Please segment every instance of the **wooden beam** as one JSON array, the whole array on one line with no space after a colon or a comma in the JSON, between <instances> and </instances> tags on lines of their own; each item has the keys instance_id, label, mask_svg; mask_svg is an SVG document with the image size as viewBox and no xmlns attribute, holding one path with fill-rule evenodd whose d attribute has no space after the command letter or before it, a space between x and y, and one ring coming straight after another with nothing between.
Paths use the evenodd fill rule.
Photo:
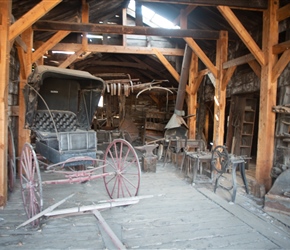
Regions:
<instances>
[{"instance_id":1,"label":"wooden beam","mask_svg":"<svg viewBox=\"0 0 290 250\"><path fill-rule=\"evenodd\" d=\"M288 51L284 51L284 52L281 57L280 57L278 61L274 66L272 72L272 77L271 81L273 82L277 81L278 78L290 61L290 50L286 50Z\"/></svg>"},{"instance_id":2,"label":"wooden beam","mask_svg":"<svg viewBox=\"0 0 290 250\"><path fill-rule=\"evenodd\" d=\"M260 94L259 117L258 140L256 167L256 178L259 184L264 184L267 193L272 185L271 171L273 166L275 133L275 124L276 116L274 112L272 112L272 107L276 105L277 91L277 81L272 82L272 70L277 60L277 55L272 53L272 46L278 43L279 33L278 23L276 15L279 5L279 0L269 0L269 9L263 13L263 48L264 56L266 61L265 65L262 65L261 73Z\"/></svg>"},{"instance_id":3,"label":"wooden beam","mask_svg":"<svg viewBox=\"0 0 290 250\"><path fill-rule=\"evenodd\" d=\"M22 48L25 53L27 52L27 47L25 43L23 41L20 36L17 36L15 40L16 47L17 46L18 46Z\"/></svg>"},{"instance_id":4,"label":"wooden beam","mask_svg":"<svg viewBox=\"0 0 290 250\"><path fill-rule=\"evenodd\" d=\"M259 80L261 77L261 67L259 63L255 60L251 61L248 62L249 65L257 76L258 76Z\"/></svg>"},{"instance_id":5,"label":"wooden beam","mask_svg":"<svg viewBox=\"0 0 290 250\"><path fill-rule=\"evenodd\" d=\"M67 36L70 32L66 31L59 31L37 49L32 55L32 62L34 62L38 60L41 57L49 50L62 40L63 38Z\"/></svg>"},{"instance_id":6,"label":"wooden beam","mask_svg":"<svg viewBox=\"0 0 290 250\"><path fill-rule=\"evenodd\" d=\"M216 78L218 74L217 72L217 69L207 56L205 54L202 50L192 38L188 37L184 38L184 39L186 42L197 55L199 58L212 73Z\"/></svg>"},{"instance_id":7,"label":"wooden beam","mask_svg":"<svg viewBox=\"0 0 290 250\"><path fill-rule=\"evenodd\" d=\"M260 11L267 9L268 5L268 4L267 0L254 1L234 0L236 1L228 0L137 0L135 1L148 2L154 2L172 4L184 4L188 5L209 6L215 6L222 5L231 7L236 8L245 9L258 10L262 10Z\"/></svg>"},{"instance_id":8,"label":"wooden beam","mask_svg":"<svg viewBox=\"0 0 290 250\"><path fill-rule=\"evenodd\" d=\"M59 68L66 68L74 62L84 51L82 49L80 50L74 54L70 56L63 62L59 65Z\"/></svg>"},{"instance_id":9,"label":"wooden beam","mask_svg":"<svg viewBox=\"0 0 290 250\"><path fill-rule=\"evenodd\" d=\"M222 80L222 90L226 90L226 88L233 74L237 67L238 66L233 66L231 67L226 70Z\"/></svg>"},{"instance_id":10,"label":"wooden beam","mask_svg":"<svg viewBox=\"0 0 290 250\"><path fill-rule=\"evenodd\" d=\"M274 45L272 49L272 52L275 54L280 54L284 52L285 50L289 50L290 48L290 40L283 42L279 44Z\"/></svg>"},{"instance_id":11,"label":"wooden beam","mask_svg":"<svg viewBox=\"0 0 290 250\"><path fill-rule=\"evenodd\" d=\"M150 47L139 47L107 45L95 45L89 44L88 47L88 52L109 53L131 54L156 55L155 54L154 48ZM81 49L81 44L74 44L60 43L51 48L52 50L65 51L77 51ZM155 48L164 55L169 56L183 56L184 52L184 50L182 49L166 48Z\"/></svg>"},{"instance_id":12,"label":"wooden beam","mask_svg":"<svg viewBox=\"0 0 290 250\"><path fill-rule=\"evenodd\" d=\"M290 18L290 3L286 5L277 10L277 21L281 21L287 19L289 16Z\"/></svg>"},{"instance_id":13,"label":"wooden beam","mask_svg":"<svg viewBox=\"0 0 290 250\"><path fill-rule=\"evenodd\" d=\"M265 64L265 60L264 55L262 51L258 46L251 36L229 7L225 6L218 6L218 9L231 26L235 31L244 43L247 48L248 48L255 57L260 64L263 65Z\"/></svg>"},{"instance_id":14,"label":"wooden beam","mask_svg":"<svg viewBox=\"0 0 290 250\"><path fill-rule=\"evenodd\" d=\"M187 16L198 6L192 5L188 5L190 6L187 6L183 12L178 15L172 23L176 25L177 24L179 24L180 20L180 19L182 16L183 15Z\"/></svg>"},{"instance_id":15,"label":"wooden beam","mask_svg":"<svg viewBox=\"0 0 290 250\"><path fill-rule=\"evenodd\" d=\"M170 37L174 38L191 37L195 39L215 40L218 39L218 31L205 30L187 29L176 29L156 28L137 26L110 25L102 24L98 24L90 23L86 24L70 22L52 21L40 21L42 20L36 22L33 26L33 30L48 31L55 31L64 30L72 32L80 33L85 32L96 34L118 34L122 35L127 34L153 36Z\"/></svg>"},{"instance_id":16,"label":"wooden beam","mask_svg":"<svg viewBox=\"0 0 290 250\"><path fill-rule=\"evenodd\" d=\"M9 73L10 47L9 38L8 40L11 11L12 1L0 1L0 8L1 12L0 19L0 38L1 36L0 45L0 84L0 96L1 94L0 103L0 134L1 132L0 141L0 207L6 206L7 198L7 143L8 139L7 135L8 127L8 104L7 99L8 95Z\"/></svg>"},{"instance_id":17,"label":"wooden beam","mask_svg":"<svg viewBox=\"0 0 290 250\"><path fill-rule=\"evenodd\" d=\"M214 114L214 130L213 141L214 147L220 145L224 145L224 133L225 119L226 97L226 89L222 87L225 70L223 70L223 63L227 61L228 49L228 35L227 31L220 31L220 38L217 42L216 57L216 65L219 73L216 78L215 85L215 93Z\"/></svg>"},{"instance_id":18,"label":"wooden beam","mask_svg":"<svg viewBox=\"0 0 290 250\"><path fill-rule=\"evenodd\" d=\"M128 9L124 8L122 10L122 25L125 26L127 25L127 10ZM123 42L122 44L123 46L127 46L127 37L128 36L124 35L121 37L123 38Z\"/></svg>"},{"instance_id":19,"label":"wooden beam","mask_svg":"<svg viewBox=\"0 0 290 250\"><path fill-rule=\"evenodd\" d=\"M17 155L21 155L23 145L27 142L30 142L30 130L26 129L25 128L25 121L26 109L23 92L24 88L24 87L27 82L28 77L31 72L32 68L32 63L31 59L32 55L33 39L33 30L30 28L26 29L21 35L22 40L24 41L27 47L27 53L23 53L23 58L20 62L20 72L23 72L20 74L19 91L19 103L18 136L18 146Z\"/></svg>"},{"instance_id":20,"label":"wooden beam","mask_svg":"<svg viewBox=\"0 0 290 250\"><path fill-rule=\"evenodd\" d=\"M255 60L255 58L252 54L248 54L243 56L242 56L228 61L224 63L223 64L223 69L232 68L230 67L237 66L248 63L249 62Z\"/></svg>"},{"instance_id":21,"label":"wooden beam","mask_svg":"<svg viewBox=\"0 0 290 250\"><path fill-rule=\"evenodd\" d=\"M46 14L53 8L61 2L63 0L43 0L28 12L21 17L15 22L10 26L9 33L9 41L11 41L14 39L28 28L39 19Z\"/></svg>"},{"instance_id":22,"label":"wooden beam","mask_svg":"<svg viewBox=\"0 0 290 250\"><path fill-rule=\"evenodd\" d=\"M175 79L178 83L180 79L180 77L178 73L170 63L165 57L157 48L153 48L153 50L155 53L157 57L166 68L171 74Z\"/></svg>"}]
</instances>

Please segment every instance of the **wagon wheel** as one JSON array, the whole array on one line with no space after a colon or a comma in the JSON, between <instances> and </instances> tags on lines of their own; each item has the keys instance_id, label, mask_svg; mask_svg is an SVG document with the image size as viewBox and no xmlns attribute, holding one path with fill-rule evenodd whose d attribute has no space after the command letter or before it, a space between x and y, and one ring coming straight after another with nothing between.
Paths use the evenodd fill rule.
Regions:
<instances>
[{"instance_id":1,"label":"wagon wheel","mask_svg":"<svg viewBox=\"0 0 290 250\"><path fill-rule=\"evenodd\" d=\"M13 192L15 184L16 178L16 168L15 151L15 147L14 143L12 130L10 126L8 126L8 154L7 158L8 164L7 163L8 169L8 188L10 192Z\"/></svg>"},{"instance_id":2,"label":"wagon wheel","mask_svg":"<svg viewBox=\"0 0 290 250\"><path fill-rule=\"evenodd\" d=\"M25 210L27 215L29 219L40 212L41 212L43 204L42 191L42 186L40 173L39 164L35 152L32 147L29 143L25 143L22 150L20 161L20 178L22 197ZM32 226L39 226L39 219L32 222Z\"/></svg>"},{"instance_id":3,"label":"wagon wheel","mask_svg":"<svg viewBox=\"0 0 290 250\"><path fill-rule=\"evenodd\" d=\"M216 146L212 152L211 165L212 169L214 169L220 174L224 173L227 169L229 165L229 155L227 150L226 147L219 145L220 146Z\"/></svg>"},{"instance_id":4,"label":"wagon wheel","mask_svg":"<svg viewBox=\"0 0 290 250\"><path fill-rule=\"evenodd\" d=\"M103 177L105 186L109 196L113 199L116 198L120 198L136 196L138 192L140 184L141 172L140 165L137 154L134 149L130 143L123 139L116 139L109 144L105 152L104 157L104 163L105 165L103 169L103 173L111 173Z\"/></svg>"}]
</instances>

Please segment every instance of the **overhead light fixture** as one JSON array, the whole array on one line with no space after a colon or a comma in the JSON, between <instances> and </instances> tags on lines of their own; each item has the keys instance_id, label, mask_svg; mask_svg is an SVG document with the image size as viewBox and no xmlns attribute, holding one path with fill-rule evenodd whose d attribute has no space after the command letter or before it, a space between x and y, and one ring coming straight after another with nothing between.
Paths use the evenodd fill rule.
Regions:
<instances>
[{"instance_id":1,"label":"overhead light fixture","mask_svg":"<svg viewBox=\"0 0 290 250\"><path fill-rule=\"evenodd\" d=\"M87 38L92 38L103 39L103 36L101 35L99 35L87 34Z\"/></svg>"},{"instance_id":2,"label":"overhead light fixture","mask_svg":"<svg viewBox=\"0 0 290 250\"><path fill-rule=\"evenodd\" d=\"M76 53L73 51L52 51L53 54L70 54L71 55Z\"/></svg>"}]
</instances>

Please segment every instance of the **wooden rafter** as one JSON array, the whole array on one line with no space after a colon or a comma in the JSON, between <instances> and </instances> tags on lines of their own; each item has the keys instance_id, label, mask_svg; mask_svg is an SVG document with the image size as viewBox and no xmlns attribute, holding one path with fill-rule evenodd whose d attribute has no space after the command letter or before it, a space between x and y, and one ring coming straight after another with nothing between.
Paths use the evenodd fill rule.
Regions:
<instances>
[{"instance_id":1,"label":"wooden rafter","mask_svg":"<svg viewBox=\"0 0 290 250\"><path fill-rule=\"evenodd\" d=\"M36 61L46 53L46 51L50 50L53 47L65 37L71 32L65 31L59 31L54 35L47 41L38 48L32 55L32 62L34 62Z\"/></svg>"},{"instance_id":2,"label":"wooden rafter","mask_svg":"<svg viewBox=\"0 0 290 250\"><path fill-rule=\"evenodd\" d=\"M191 37L195 39L216 40L218 39L218 31L207 30L185 29L176 29L156 28L137 26L110 25L104 24L100 24L90 23L86 24L70 22L52 21L40 21L42 20L36 22L33 26L33 30L48 31L55 31L64 30L79 33L87 32L97 34L121 34L119 35L127 34L168 37L176 38Z\"/></svg>"},{"instance_id":3,"label":"wooden rafter","mask_svg":"<svg viewBox=\"0 0 290 250\"><path fill-rule=\"evenodd\" d=\"M184 39L186 42L197 55L199 58L206 66L212 73L216 78L218 74L217 72L217 69L207 56L205 54L202 50L192 38L188 37L184 38Z\"/></svg>"},{"instance_id":4,"label":"wooden rafter","mask_svg":"<svg viewBox=\"0 0 290 250\"><path fill-rule=\"evenodd\" d=\"M255 57L260 64L263 65L265 64L265 60L264 55L262 51L258 46L254 40L242 24L229 7L225 6L218 6L218 9L231 26L235 31L247 47Z\"/></svg>"},{"instance_id":5,"label":"wooden rafter","mask_svg":"<svg viewBox=\"0 0 290 250\"><path fill-rule=\"evenodd\" d=\"M28 12L25 14L10 26L9 31L9 41L11 41L14 39L38 20L44 15L61 2L63 0L43 0Z\"/></svg>"}]
</instances>

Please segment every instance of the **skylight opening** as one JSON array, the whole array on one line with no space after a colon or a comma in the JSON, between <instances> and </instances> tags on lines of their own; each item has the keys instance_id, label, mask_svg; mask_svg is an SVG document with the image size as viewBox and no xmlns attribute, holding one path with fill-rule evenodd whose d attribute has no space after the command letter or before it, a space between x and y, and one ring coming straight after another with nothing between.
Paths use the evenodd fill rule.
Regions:
<instances>
[{"instance_id":1,"label":"skylight opening","mask_svg":"<svg viewBox=\"0 0 290 250\"><path fill-rule=\"evenodd\" d=\"M172 29L180 29L180 27L176 25L169 20L162 16L158 14L152 10L142 5L142 10L143 22L152 27L156 27ZM128 9L129 9L135 13L135 0L130 0L128 7Z\"/></svg>"}]
</instances>

